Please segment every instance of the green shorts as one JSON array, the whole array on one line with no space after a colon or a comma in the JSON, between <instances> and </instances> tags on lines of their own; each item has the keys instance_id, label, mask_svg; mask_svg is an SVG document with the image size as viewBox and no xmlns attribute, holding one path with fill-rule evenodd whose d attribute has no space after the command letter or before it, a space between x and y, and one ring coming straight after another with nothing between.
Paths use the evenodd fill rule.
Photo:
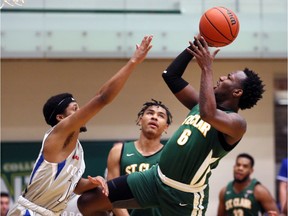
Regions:
<instances>
[{"instance_id":1,"label":"green shorts","mask_svg":"<svg viewBox=\"0 0 288 216\"><path fill-rule=\"evenodd\" d=\"M204 216L207 208L208 202L208 186L204 191L192 193L184 192L173 188L163 183L159 177L157 170L158 165L153 165L150 169L143 172L135 172L128 175L127 181L130 188L135 198L139 203L142 208L146 208L157 207L161 209L162 215L167 216L183 216L190 215L197 216L199 215Z\"/></svg>"}]
</instances>

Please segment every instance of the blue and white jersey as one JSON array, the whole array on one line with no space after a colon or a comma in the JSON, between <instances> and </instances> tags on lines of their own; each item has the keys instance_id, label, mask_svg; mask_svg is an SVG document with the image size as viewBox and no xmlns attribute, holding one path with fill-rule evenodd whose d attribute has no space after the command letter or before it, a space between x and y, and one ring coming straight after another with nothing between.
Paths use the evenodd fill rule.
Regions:
<instances>
[{"instance_id":1,"label":"blue and white jersey","mask_svg":"<svg viewBox=\"0 0 288 216\"><path fill-rule=\"evenodd\" d=\"M43 149L44 143L47 137L53 129L52 129L46 133L43 140L41 150L37 159L30 177L30 181L26 189L22 195L31 202L37 205L50 210L54 212L59 212L63 211L66 207L68 201L76 186L78 182L81 178L85 170L84 153L81 145L79 141L77 141L76 147L70 155L63 161L59 163L51 163L45 160L43 156Z\"/></svg>"}]
</instances>

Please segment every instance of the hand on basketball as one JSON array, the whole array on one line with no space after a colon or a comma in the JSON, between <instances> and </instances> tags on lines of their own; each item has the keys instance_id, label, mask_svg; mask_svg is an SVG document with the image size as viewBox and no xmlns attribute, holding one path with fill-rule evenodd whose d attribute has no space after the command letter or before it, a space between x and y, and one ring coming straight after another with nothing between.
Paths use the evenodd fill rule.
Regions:
<instances>
[{"instance_id":1,"label":"hand on basketball","mask_svg":"<svg viewBox=\"0 0 288 216\"><path fill-rule=\"evenodd\" d=\"M194 37L194 40L196 44L195 46L190 40L189 43L192 48L192 49L187 48L187 51L193 55L196 59L198 64L202 70L208 67L212 67L212 63L215 58L215 57L220 50L221 49L216 49L213 53L213 54L210 53L209 48L207 43L203 37L198 35Z\"/></svg>"},{"instance_id":2,"label":"hand on basketball","mask_svg":"<svg viewBox=\"0 0 288 216\"><path fill-rule=\"evenodd\" d=\"M102 188L102 193L106 195L107 197L109 193L108 187L106 181L103 177L99 176L94 177L88 176L88 179L89 181L97 186L103 187Z\"/></svg>"}]
</instances>

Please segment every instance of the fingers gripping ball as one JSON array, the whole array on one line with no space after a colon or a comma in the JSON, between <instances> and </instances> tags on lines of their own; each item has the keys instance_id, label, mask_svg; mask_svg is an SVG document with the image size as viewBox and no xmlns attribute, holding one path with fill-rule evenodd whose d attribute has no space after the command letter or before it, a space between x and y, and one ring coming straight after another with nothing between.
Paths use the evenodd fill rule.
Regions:
<instances>
[{"instance_id":1,"label":"fingers gripping ball","mask_svg":"<svg viewBox=\"0 0 288 216\"><path fill-rule=\"evenodd\" d=\"M204 37L210 47L222 47L228 45L233 42L236 38L239 32L240 25L237 17L235 13L231 10L224 7L217 6L219 7L214 7L206 11L202 16L200 20L199 26L199 30L200 34Z\"/></svg>"}]
</instances>

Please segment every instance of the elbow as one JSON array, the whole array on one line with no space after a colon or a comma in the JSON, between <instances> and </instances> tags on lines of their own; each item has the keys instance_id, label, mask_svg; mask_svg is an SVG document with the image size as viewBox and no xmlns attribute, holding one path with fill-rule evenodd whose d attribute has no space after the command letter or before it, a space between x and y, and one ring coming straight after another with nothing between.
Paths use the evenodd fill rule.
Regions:
<instances>
[{"instance_id":1,"label":"elbow","mask_svg":"<svg viewBox=\"0 0 288 216\"><path fill-rule=\"evenodd\" d=\"M98 97L98 102L103 105L105 106L106 105L110 103L113 99L113 97L111 97L109 93L105 92L99 92Z\"/></svg>"}]
</instances>

